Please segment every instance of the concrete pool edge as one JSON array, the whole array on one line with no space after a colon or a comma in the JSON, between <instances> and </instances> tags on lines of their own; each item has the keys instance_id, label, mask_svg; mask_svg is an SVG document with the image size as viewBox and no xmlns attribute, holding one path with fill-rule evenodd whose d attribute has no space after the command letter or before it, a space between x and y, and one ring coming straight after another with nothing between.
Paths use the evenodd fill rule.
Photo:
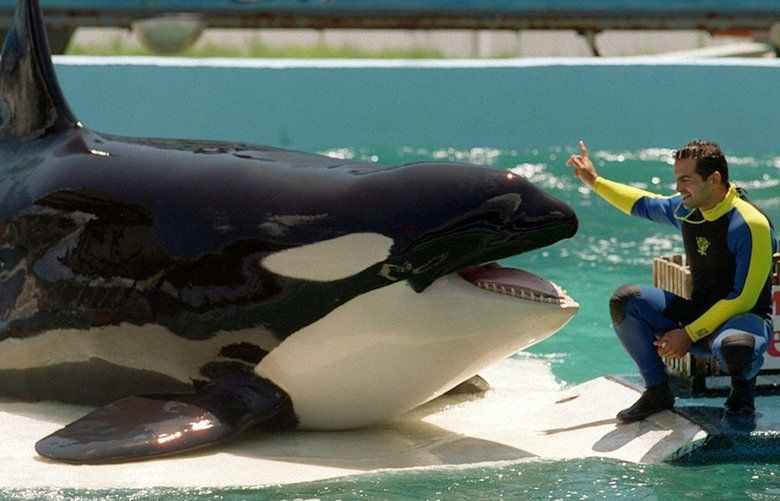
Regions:
<instances>
[{"instance_id":1,"label":"concrete pool edge","mask_svg":"<svg viewBox=\"0 0 780 501\"><path fill-rule=\"evenodd\" d=\"M553 66L580 67L595 66L664 66L735 67L780 68L780 59L733 58L723 59L682 58L676 59L649 56L589 58L571 57L557 57L490 59L304 59L282 58L198 58L176 57L134 56L53 56L53 62L58 65L77 66L104 65L137 66L185 67L230 68L278 68L282 69L295 68L406 68L439 69L496 68L531 68Z\"/></svg>"}]
</instances>

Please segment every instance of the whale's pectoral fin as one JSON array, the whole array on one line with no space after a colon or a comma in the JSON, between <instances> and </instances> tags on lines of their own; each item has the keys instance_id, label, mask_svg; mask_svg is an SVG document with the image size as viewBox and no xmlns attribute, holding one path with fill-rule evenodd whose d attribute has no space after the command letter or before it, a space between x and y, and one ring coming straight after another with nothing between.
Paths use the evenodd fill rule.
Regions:
<instances>
[{"instance_id":1,"label":"whale's pectoral fin","mask_svg":"<svg viewBox=\"0 0 780 501\"><path fill-rule=\"evenodd\" d=\"M250 427L270 420L280 414L291 410L291 403L288 395L280 388L269 381L252 374L231 374L195 393L189 394L165 394L129 397L101 407L36 443L36 451L44 457L71 463L103 463L128 461L169 455L209 445Z\"/></svg>"}]
</instances>

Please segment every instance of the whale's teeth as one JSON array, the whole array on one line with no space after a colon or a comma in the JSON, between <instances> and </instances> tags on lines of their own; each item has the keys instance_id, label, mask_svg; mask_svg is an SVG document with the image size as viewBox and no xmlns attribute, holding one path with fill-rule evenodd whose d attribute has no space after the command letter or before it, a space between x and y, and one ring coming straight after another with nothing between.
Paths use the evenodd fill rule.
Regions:
<instances>
[{"instance_id":1,"label":"whale's teeth","mask_svg":"<svg viewBox=\"0 0 780 501\"><path fill-rule=\"evenodd\" d=\"M538 295L534 292L521 288L517 288L508 285L491 283L483 281L478 281L474 284L480 288L489 291L518 298L523 300L547 304L560 304L560 298L554 298L546 296L540 293Z\"/></svg>"}]
</instances>

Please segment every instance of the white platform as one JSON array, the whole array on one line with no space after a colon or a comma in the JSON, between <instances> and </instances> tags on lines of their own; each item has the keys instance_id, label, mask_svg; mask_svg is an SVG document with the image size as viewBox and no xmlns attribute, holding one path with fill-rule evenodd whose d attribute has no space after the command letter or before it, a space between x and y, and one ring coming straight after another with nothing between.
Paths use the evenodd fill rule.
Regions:
<instances>
[{"instance_id":1,"label":"white platform","mask_svg":"<svg viewBox=\"0 0 780 501\"><path fill-rule=\"evenodd\" d=\"M705 436L701 429L677 414L667 411L642 422L618 426L613 419L617 411L631 404L639 394L634 390L602 377L568 389L562 388L542 360L507 360L481 373L494 388L482 397L450 396L437 399L393 422L375 428L342 432L255 432L202 451L166 459L102 466L72 466L49 461L37 456L32 447L37 440L88 412L89 408L50 403L25 403L0 400L0 488L54 488L237 487L297 483L379 470L473 464L482 462L540 458L559 459L599 456L640 463L656 463L687 442Z\"/></svg>"}]
</instances>

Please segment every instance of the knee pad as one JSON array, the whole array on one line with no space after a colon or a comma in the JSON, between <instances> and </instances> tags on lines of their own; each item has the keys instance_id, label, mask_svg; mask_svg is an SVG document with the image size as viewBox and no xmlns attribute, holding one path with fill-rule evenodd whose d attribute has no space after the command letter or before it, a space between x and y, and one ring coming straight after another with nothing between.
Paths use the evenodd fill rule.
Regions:
<instances>
[{"instance_id":1,"label":"knee pad","mask_svg":"<svg viewBox=\"0 0 780 501\"><path fill-rule=\"evenodd\" d=\"M624 322L627 305L630 299L641 295L641 290L639 286L635 285L624 285L616 290L610 299L610 315L612 319L613 325L617 326Z\"/></svg>"},{"instance_id":2,"label":"knee pad","mask_svg":"<svg viewBox=\"0 0 780 501\"><path fill-rule=\"evenodd\" d=\"M730 335L722 340L721 345L721 352L722 362L728 374L734 376L741 376L747 374L751 369L755 343L755 339L752 335L745 333Z\"/></svg>"}]
</instances>

